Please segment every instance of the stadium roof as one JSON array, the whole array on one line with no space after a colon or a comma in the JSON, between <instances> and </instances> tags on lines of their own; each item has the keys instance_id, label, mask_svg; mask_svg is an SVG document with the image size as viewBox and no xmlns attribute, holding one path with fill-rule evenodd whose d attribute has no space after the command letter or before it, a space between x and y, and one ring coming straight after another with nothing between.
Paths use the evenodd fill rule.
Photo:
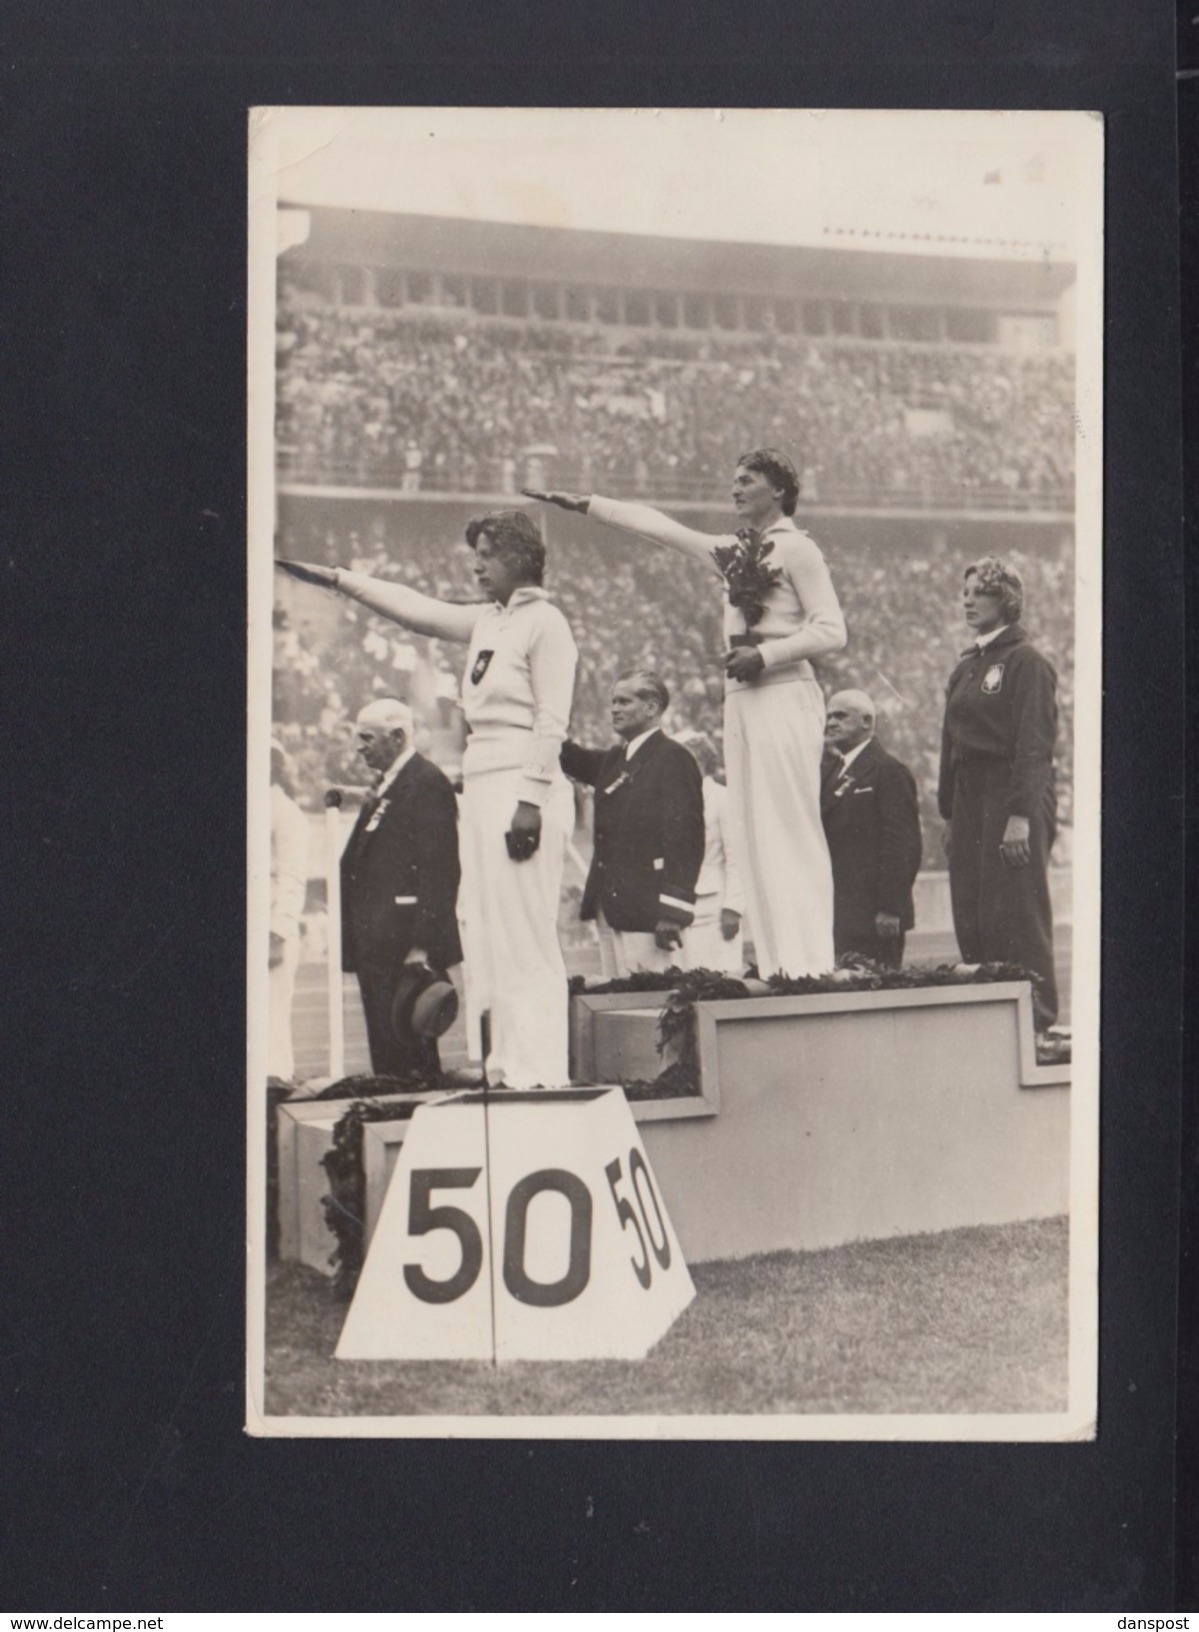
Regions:
<instances>
[{"instance_id":1,"label":"stadium roof","mask_svg":"<svg viewBox=\"0 0 1199 1632\"><path fill-rule=\"evenodd\" d=\"M1043 256L1025 261L967 258L963 256L890 252L880 247L803 247L705 241L349 209L280 205L303 210L311 220L307 241L285 252L286 260L368 265L607 286L736 293L781 298L807 295L904 302L1047 309L1076 278L1073 264L1047 262Z\"/></svg>"}]
</instances>

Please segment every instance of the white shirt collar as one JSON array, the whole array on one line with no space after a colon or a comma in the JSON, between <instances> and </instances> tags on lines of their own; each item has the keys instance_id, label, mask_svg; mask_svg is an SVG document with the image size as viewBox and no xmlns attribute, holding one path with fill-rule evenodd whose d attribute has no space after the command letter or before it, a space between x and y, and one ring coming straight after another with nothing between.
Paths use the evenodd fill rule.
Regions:
<instances>
[{"instance_id":1,"label":"white shirt collar","mask_svg":"<svg viewBox=\"0 0 1199 1632\"><path fill-rule=\"evenodd\" d=\"M846 771L853 762L873 739L872 735L866 738L855 747L842 756L842 774Z\"/></svg>"},{"instance_id":2,"label":"white shirt collar","mask_svg":"<svg viewBox=\"0 0 1199 1632\"><path fill-rule=\"evenodd\" d=\"M410 744L397 758L383 775L374 792L376 797L381 797L389 788L409 761L413 758L416 751Z\"/></svg>"},{"instance_id":3,"label":"white shirt collar","mask_svg":"<svg viewBox=\"0 0 1199 1632\"><path fill-rule=\"evenodd\" d=\"M647 740L660 730L660 726L652 728L627 742L625 746L625 762L627 763Z\"/></svg>"},{"instance_id":4,"label":"white shirt collar","mask_svg":"<svg viewBox=\"0 0 1199 1632\"><path fill-rule=\"evenodd\" d=\"M976 645L981 649L986 647L999 635L1004 632L1005 625L1001 624L994 629L982 635L976 635L975 640Z\"/></svg>"},{"instance_id":5,"label":"white shirt collar","mask_svg":"<svg viewBox=\"0 0 1199 1632\"><path fill-rule=\"evenodd\" d=\"M532 585L522 585L513 590L506 605L493 601L493 609L502 614L509 613L521 606L536 601L549 599L548 593L543 587Z\"/></svg>"}]
</instances>

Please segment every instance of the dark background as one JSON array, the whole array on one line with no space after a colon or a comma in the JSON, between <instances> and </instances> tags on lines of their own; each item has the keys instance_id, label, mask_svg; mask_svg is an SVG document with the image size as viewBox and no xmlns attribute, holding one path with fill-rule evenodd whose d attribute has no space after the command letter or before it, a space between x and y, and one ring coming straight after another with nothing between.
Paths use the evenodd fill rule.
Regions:
<instances>
[{"instance_id":1,"label":"dark background","mask_svg":"<svg viewBox=\"0 0 1199 1632\"><path fill-rule=\"evenodd\" d=\"M1184 545L1187 568L1187 601L1191 612L1187 632L1187 739L1191 746L1187 792L1187 847L1192 855L1199 836L1199 759L1194 746L1199 740L1199 642L1194 611L1199 590L1199 519L1194 501L1199 490L1199 5L1179 0L1178 85L1182 299L1183 429L1185 448L1185 512ZM1183 1080L1188 1087L1183 1099L1182 1210L1179 1317L1179 1463L1177 1487L1178 1601L1190 1607L1199 1607L1199 1100L1194 1086L1199 1077L1199 887L1192 864L1187 881L1187 927L1185 951L1185 1013L1187 1017Z\"/></svg>"},{"instance_id":2,"label":"dark background","mask_svg":"<svg viewBox=\"0 0 1199 1632\"><path fill-rule=\"evenodd\" d=\"M285 26L228 4L84 6L6 7L0 65L0 274L7 325L0 469L5 687L7 1038L2 1049L4 1281L17 1292L0 1359L7 1518L0 1547L0 1602L15 1611L222 1609L1161 1609L1196 1587L1193 1550L1175 1555L1174 1457L1182 906L1183 567L1180 540L1174 16L1159 0L873 0L577 9L548 4L299 4ZM1101 108L1108 131L1101 1433L1079 1446L253 1441L244 1436L244 397L246 108L268 102L985 106Z\"/></svg>"}]
</instances>

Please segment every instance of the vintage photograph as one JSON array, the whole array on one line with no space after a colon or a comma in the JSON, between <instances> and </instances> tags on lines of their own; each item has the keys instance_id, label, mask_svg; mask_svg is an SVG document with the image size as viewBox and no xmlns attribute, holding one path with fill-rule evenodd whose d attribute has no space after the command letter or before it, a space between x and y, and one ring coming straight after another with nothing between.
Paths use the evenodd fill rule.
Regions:
<instances>
[{"instance_id":1,"label":"vintage photograph","mask_svg":"<svg viewBox=\"0 0 1199 1632\"><path fill-rule=\"evenodd\" d=\"M1103 121L1088 112L267 107L249 117L248 1430L261 1435L1057 1440L1093 1437L1096 1406L1100 853Z\"/></svg>"}]
</instances>

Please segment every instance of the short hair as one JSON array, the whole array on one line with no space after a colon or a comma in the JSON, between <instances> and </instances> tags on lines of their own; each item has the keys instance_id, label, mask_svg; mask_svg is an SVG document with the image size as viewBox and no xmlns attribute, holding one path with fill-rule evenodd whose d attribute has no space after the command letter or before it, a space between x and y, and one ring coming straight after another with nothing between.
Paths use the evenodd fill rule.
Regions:
<instances>
[{"instance_id":1,"label":"short hair","mask_svg":"<svg viewBox=\"0 0 1199 1632\"><path fill-rule=\"evenodd\" d=\"M700 730L690 730L676 736L674 740L687 749L695 760L703 776L715 776L720 766L719 752L710 736Z\"/></svg>"},{"instance_id":2,"label":"short hair","mask_svg":"<svg viewBox=\"0 0 1199 1632\"><path fill-rule=\"evenodd\" d=\"M792 516L796 509L800 488L799 478L794 464L781 450L766 446L743 454L738 458L738 466L757 472L766 478L772 487L783 490L780 505L783 515Z\"/></svg>"},{"instance_id":3,"label":"short hair","mask_svg":"<svg viewBox=\"0 0 1199 1632\"><path fill-rule=\"evenodd\" d=\"M877 711L872 697L863 690L856 688L844 688L830 696L826 705L826 710L831 710L834 704L839 702L865 717L869 718L872 723L877 720Z\"/></svg>"},{"instance_id":4,"label":"short hair","mask_svg":"<svg viewBox=\"0 0 1199 1632\"><path fill-rule=\"evenodd\" d=\"M648 669L633 669L620 674L616 678L614 685L631 682L637 695L647 700L653 699L657 705L658 712L664 712L670 703L670 693L664 681L656 672Z\"/></svg>"},{"instance_id":5,"label":"short hair","mask_svg":"<svg viewBox=\"0 0 1199 1632\"><path fill-rule=\"evenodd\" d=\"M979 589L984 593L997 597L1000 603L1000 617L1005 624L1012 624L1019 620L1023 610L1024 588L1020 574L994 556L984 556L966 567L963 573L963 582L972 575L977 576Z\"/></svg>"},{"instance_id":6,"label":"short hair","mask_svg":"<svg viewBox=\"0 0 1199 1632\"><path fill-rule=\"evenodd\" d=\"M494 512L473 519L466 525L465 538L471 549L476 549L479 538L485 535L490 539L496 553L518 569L530 584L541 586L544 576L546 557L545 546L536 524L525 511L513 509Z\"/></svg>"},{"instance_id":7,"label":"short hair","mask_svg":"<svg viewBox=\"0 0 1199 1632\"><path fill-rule=\"evenodd\" d=\"M409 742L413 737L415 726L412 710L397 697L381 697L366 704L359 712L356 719L356 726L364 724L379 727L389 732L398 729L402 729Z\"/></svg>"}]
</instances>

